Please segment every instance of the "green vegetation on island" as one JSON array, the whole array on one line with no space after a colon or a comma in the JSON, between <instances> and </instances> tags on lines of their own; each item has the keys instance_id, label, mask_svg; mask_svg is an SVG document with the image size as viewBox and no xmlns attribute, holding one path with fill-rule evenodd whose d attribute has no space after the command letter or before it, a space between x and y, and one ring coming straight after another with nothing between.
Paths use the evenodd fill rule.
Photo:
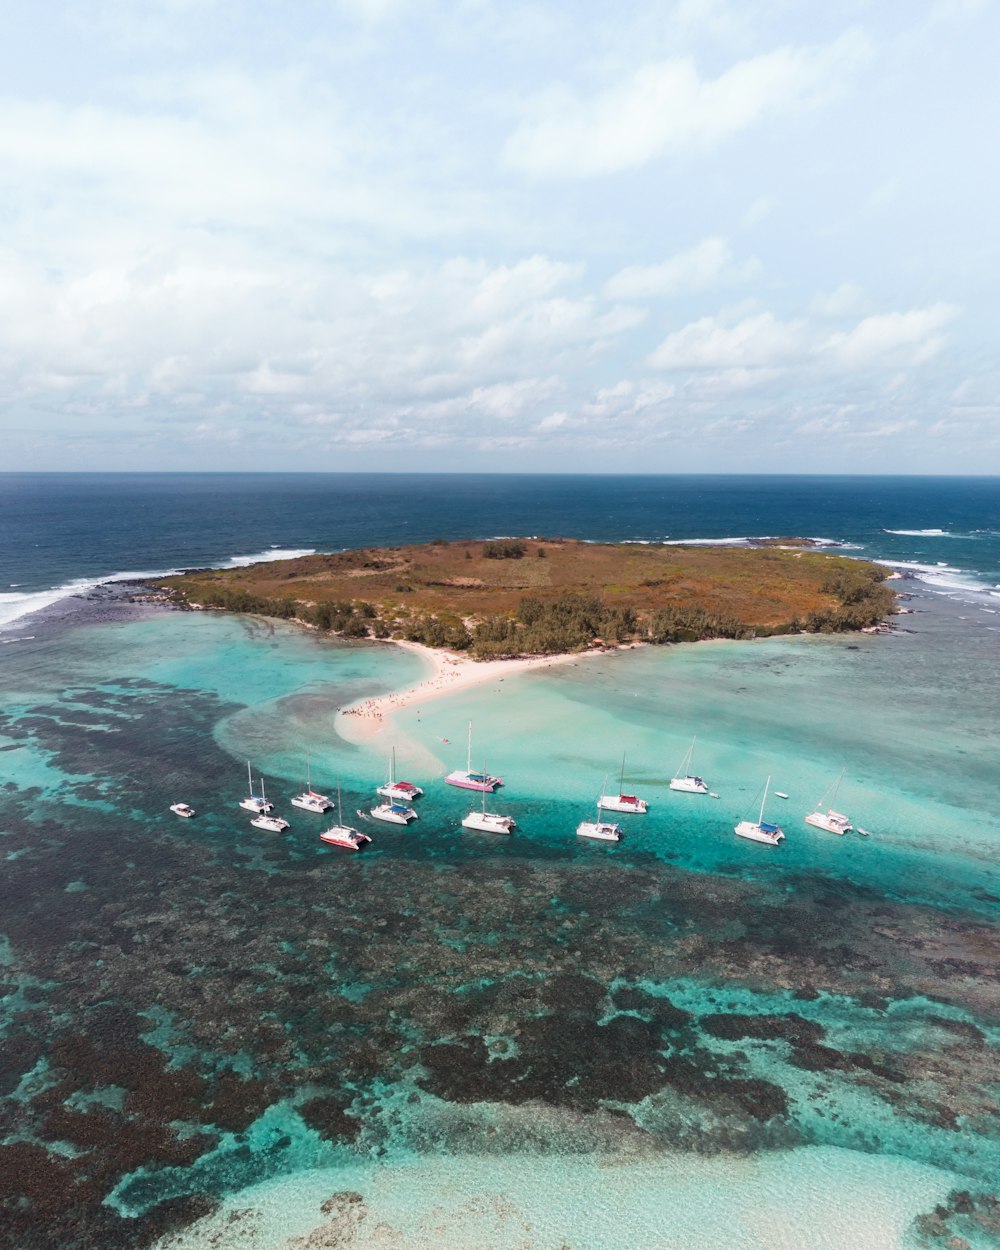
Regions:
<instances>
[{"instance_id":1,"label":"green vegetation on island","mask_svg":"<svg viewBox=\"0 0 1000 1250\"><path fill-rule=\"evenodd\" d=\"M317 555L226 570L196 570L156 582L174 598L192 605L294 620L350 638L404 639L433 647L467 651L477 659L574 652L591 647L640 641L663 643L719 638L739 639L789 633L849 631L874 626L894 611L895 599L884 568L795 542L741 548L589 543L572 540L504 539L452 542Z\"/></svg>"}]
</instances>

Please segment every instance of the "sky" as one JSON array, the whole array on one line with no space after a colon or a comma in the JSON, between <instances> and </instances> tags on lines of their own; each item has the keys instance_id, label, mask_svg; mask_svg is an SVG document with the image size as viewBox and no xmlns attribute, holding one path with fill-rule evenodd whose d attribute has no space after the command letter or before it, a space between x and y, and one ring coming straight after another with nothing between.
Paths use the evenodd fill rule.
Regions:
<instances>
[{"instance_id":1,"label":"sky","mask_svg":"<svg viewBox=\"0 0 1000 1250\"><path fill-rule=\"evenodd\" d=\"M1000 0L637 0L623 7L581 0L7 0L0 24L0 468L11 470L280 470L913 473L1000 473L1000 165L998 161Z\"/></svg>"}]
</instances>

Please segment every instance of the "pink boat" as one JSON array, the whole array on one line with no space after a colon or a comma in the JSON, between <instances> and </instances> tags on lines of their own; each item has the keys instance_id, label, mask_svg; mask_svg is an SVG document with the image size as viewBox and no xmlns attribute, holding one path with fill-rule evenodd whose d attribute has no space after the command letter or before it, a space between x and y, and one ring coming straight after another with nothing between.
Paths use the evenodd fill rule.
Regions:
<instances>
[{"instance_id":1,"label":"pink boat","mask_svg":"<svg viewBox=\"0 0 1000 1250\"><path fill-rule=\"evenodd\" d=\"M468 733L468 743L467 766L466 770L456 770L448 774L444 779L446 783L459 788L469 789L480 792L493 793L502 783L502 779L483 772L472 772L471 767L471 739L472 725L470 721Z\"/></svg>"}]
</instances>

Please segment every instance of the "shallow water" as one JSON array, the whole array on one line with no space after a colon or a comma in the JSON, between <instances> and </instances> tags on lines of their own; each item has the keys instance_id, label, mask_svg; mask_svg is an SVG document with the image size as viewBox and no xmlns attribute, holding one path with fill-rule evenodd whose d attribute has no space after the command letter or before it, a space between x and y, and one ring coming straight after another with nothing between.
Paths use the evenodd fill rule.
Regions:
<instances>
[{"instance_id":1,"label":"shallow water","mask_svg":"<svg viewBox=\"0 0 1000 1250\"><path fill-rule=\"evenodd\" d=\"M422 662L395 647L344 644L270 622L83 601L37 626L35 638L5 652L0 740L6 948L0 1163L6 1188L42 1204L43 1221L0 1208L17 1245L145 1245L224 1198L227 1210L249 1209L236 1244L274 1248L324 1222L318 1204L336 1190L358 1190L368 1212L346 1245L888 1246L917 1244L914 1220L955 1188L983 1191L1000 1173L995 1077L1000 1008L996 978L997 852L996 635L950 600L926 595L898 637L789 639L628 651L519 675L399 713L394 729L359 747L335 736L337 708L421 678ZM346 812L369 803L394 742L401 772L428 789L411 829L371 826L373 848L355 857L318 843L323 820L287 806L309 772L317 790L343 789ZM474 723L474 757L506 780L488 806L516 815L512 838L461 832L459 822L478 797L443 787L441 776L464 762L467 721ZM573 832L626 755L626 787L651 801L648 817L620 817L627 836L615 847L581 842ZM788 836L777 850L733 838L767 775L791 797L768 808ZM248 758L293 827L283 838L255 831L239 809ZM837 804L873 835L840 839L805 826L802 817L845 769ZM677 795L666 786L697 733L695 764L720 798ZM199 809L195 821L177 821L166 808L181 797ZM214 1245L210 1226L195 1225L184 1246Z\"/></svg>"}]
</instances>

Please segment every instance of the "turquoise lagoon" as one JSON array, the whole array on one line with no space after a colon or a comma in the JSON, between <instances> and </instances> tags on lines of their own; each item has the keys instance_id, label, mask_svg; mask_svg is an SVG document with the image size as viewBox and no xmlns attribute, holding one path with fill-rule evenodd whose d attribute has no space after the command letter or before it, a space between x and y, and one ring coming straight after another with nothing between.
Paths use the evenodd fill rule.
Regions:
<instances>
[{"instance_id":1,"label":"turquoise lagoon","mask_svg":"<svg viewBox=\"0 0 1000 1250\"><path fill-rule=\"evenodd\" d=\"M391 645L342 644L275 622L87 603L6 651L0 740L5 886L3 1167L23 1191L40 1175L58 1243L35 1239L5 1210L21 1244L284 1247L311 1233L315 1246L677 1247L907 1247L933 1243L924 1217L952 1191L993 1192L1000 1167L995 1058L1000 1026L995 937L1000 896L995 631L986 617L960 619L961 605L926 595L897 637L815 637L621 651L518 674L398 712L380 735L358 745L338 736L338 708L421 680L423 661ZM288 808L309 767L315 789L343 788L345 812L368 806L395 745L399 771L426 788L414 827L371 826L371 850L353 857L318 843L322 819ZM443 774L464 763L467 723L474 724L474 759L506 780L489 804L518 818L509 840L463 832L458 823L477 797L444 787ZM615 847L575 839L606 777L615 785L624 753L627 787L650 801L647 817L620 817L627 836ZM238 808L248 758L293 828L282 839L253 830ZM731 828L756 806L765 777L791 797L768 804L788 836L777 850L738 841ZM838 805L873 836L836 838L802 822L843 769ZM667 784L697 734L695 764L719 799L670 793ZM948 1207L947 1232L984 1247L996 1233ZM179 822L165 809L180 798L199 809L196 821Z\"/></svg>"}]
</instances>

